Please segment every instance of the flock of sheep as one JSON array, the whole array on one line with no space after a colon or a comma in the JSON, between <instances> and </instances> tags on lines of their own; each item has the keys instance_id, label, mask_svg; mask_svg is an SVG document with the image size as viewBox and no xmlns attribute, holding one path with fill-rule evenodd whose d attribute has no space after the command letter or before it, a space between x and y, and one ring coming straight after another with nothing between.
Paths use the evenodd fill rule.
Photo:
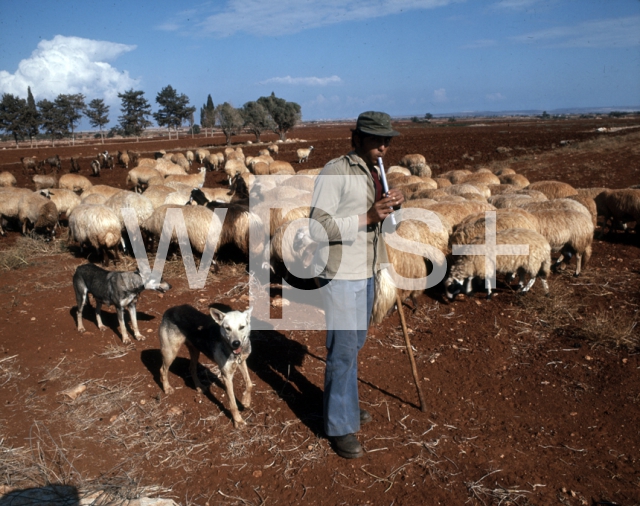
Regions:
<instances>
[{"instance_id":1,"label":"flock of sheep","mask_svg":"<svg viewBox=\"0 0 640 506\"><path fill-rule=\"evenodd\" d=\"M168 209L181 209L192 250L202 255L212 229L219 238L215 250L232 243L243 257L264 259L259 265L272 270L296 264L307 269L315 249L304 220L309 216L314 179L321 169L295 170L290 163L277 160L278 144L271 144L256 156L246 156L240 147L213 154L204 148L184 153L159 153L152 159L118 152L117 162L128 170L125 181L127 190L93 183L86 177L72 171L49 183L33 180L37 190L16 187L15 177L7 172L0 173L0 234L5 235L3 225L17 223L24 234L35 232L51 239L60 223L67 222L70 242L97 251L104 263L118 259L121 251L130 249L122 209L132 209L149 250L160 240ZM538 277L548 292L547 277L554 268L576 256L575 276L579 275L592 253L592 244L599 217L610 232L632 222L640 223L640 189L575 188L560 181L532 181L510 169L455 170L434 176L422 155L408 155L386 172L389 185L400 189L405 197L404 209L416 208L425 210L443 226L434 227L417 220L401 220L396 231L399 237L433 249L448 266L443 286L447 297L471 290L473 278L487 278L485 257L473 254L453 254L458 245L484 245L489 216L494 216L496 245L528 245L528 254L497 255L494 268L498 275L518 276L521 290L527 292ZM426 278L429 265L424 256L388 247L389 259L397 274L408 279ZM393 309L397 290L387 269L378 274L373 320L377 324ZM205 187L207 170L224 170L230 184L225 188ZM415 298L425 288L401 289L401 298ZM299 163L307 161L312 147L297 151ZM228 210L223 221L215 211L219 208ZM201 164L196 172L189 171L193 163ZM172 242L178 242L174 228ZM266 174L276 177L255 179ZM292 228L288 224L300 219Z\"/></svg>"}]
</instances>

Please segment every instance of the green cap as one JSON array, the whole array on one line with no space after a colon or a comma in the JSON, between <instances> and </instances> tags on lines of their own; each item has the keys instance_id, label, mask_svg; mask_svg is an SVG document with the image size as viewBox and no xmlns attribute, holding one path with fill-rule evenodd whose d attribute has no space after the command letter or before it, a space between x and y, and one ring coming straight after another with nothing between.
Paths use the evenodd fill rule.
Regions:
<instances>
[{"instance_id":1,"label":"green cap","mask_svg":"<svg viewBox=\"0 0 640 506\"><path fill-rule=\"evenodd\" d=\"M394 137L401 134L397 131L393 130L390 117L387 113L372 111L367 111L359 115L355 130L369 135L385 137Z\"/></svg>"}]
</instances>

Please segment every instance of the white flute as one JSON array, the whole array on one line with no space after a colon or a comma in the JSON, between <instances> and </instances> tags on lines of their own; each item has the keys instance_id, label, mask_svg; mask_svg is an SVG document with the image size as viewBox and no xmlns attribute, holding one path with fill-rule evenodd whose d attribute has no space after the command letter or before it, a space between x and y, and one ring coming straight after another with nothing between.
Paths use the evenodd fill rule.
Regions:
<instances>
[{"instance_id":1,"label":"white flute","mask_svg":"<svg viewBox=\"0 0 640 506\"><path fill-rule=\"evenodd\" d=\"M388 195L389 189L385 172L382 158L378 156L378 165L380 169L380 177L383 188L384 193ZM396 222L394 213L392 212L390 215L390 219L392 224L396 227Z\"/></svg>"}]
</instances>

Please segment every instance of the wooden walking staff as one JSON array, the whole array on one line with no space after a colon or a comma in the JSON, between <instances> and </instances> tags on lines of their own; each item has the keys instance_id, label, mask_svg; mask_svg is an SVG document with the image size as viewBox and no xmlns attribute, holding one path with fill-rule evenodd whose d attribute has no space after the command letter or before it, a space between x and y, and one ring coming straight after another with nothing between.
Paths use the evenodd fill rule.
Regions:
<instances>
[{"instance_id":1,"label":"wooden walking staff","mask_svg":"<svg viewBox=\"0 0 640 506\"><path fill-rule=\"evenodd\" d=\"M419 379L417 368L410 341L405 319L400 294L396 288L396 302L399 314L407 351L410 361L413 376L420 402L420 408L422 412L426 412L426 406ZM380 177L384 193L388 195L389 189L384 169L383 161L381 157L378 157L378 165L380 169ZM390 216L391 221L394 226L397 225L393 211Z\"/></svg>"}]
</instances>

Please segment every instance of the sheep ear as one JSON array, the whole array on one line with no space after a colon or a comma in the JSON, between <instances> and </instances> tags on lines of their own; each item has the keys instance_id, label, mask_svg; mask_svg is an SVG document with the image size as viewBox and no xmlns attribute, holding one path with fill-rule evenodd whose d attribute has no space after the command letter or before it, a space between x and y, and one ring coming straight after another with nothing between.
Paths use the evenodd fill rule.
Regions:
<instances>
[{"instance_id":1,"label":"sheep ear","mask_svg":"<svg viewBox=\"0 0 640 506\"><path fill-rule=\"evenodd\" d=\"M218 325L222 325L222 321L223 321L225 317L225 313L224 313L217 309L212 307L211 309L210 307L210 314L212 318Z\"/></svg>"}]
</instances>

